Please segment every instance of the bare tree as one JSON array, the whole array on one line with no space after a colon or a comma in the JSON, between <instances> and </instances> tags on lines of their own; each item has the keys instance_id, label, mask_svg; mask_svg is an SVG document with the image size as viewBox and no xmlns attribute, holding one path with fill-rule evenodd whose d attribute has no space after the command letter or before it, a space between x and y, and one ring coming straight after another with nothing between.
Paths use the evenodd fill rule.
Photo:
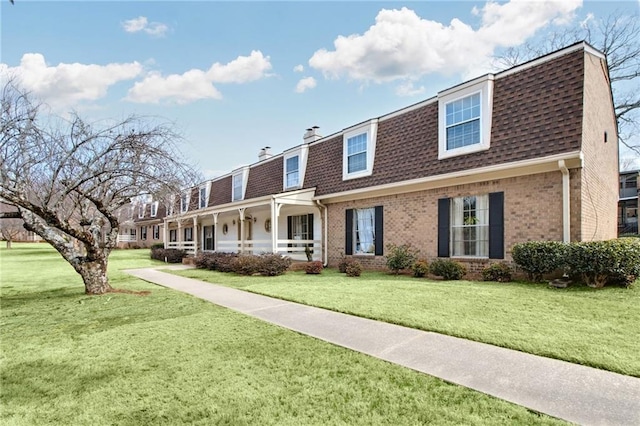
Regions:
<instances>
[{"instance_id":1,"label":"bare tree","mask_svg":"<svg viewBox=\"0 0 640 426\"><path fill-rule=\"evenodd\" d=\"M511 67L579 41L584 40L604 53L607 58L620 142L640 156L640 141L636 138L640 131L640 24L638 14L629 15L621 11L615 11L606 17L598 20L591 16L577 26L548 34L544 42L535 44L530 42L509 49L495 58L495 65L499 68Z\"/></svg>"},{"instance_id":2,"label":"bare tree","mask_svg":"<svg viewBox=\"0 0 640 426\"><path fill-rule=\"evenodd\" d=\"M182 159L176 149L179 138L168 125L155 124L149 119L130 117L116 123L89 123L74 113L68 120L47 113L44 106L37 103L12 80L4 85L1 98L0 147L0 197L17 207L25 223L24 228L34 232L52 245L74 268L82 277L87 294L101 294L111 290L107 275L108 256L116 244L119 225L117 210L135 197L144 194L175 192L185 185L194 183L195 175Z\"/></svg>"},{"instance_id":3,"label":"bare tree","mask_svg":"<svg viewBox=\"0 0 640 426\"><path fill-rule=\"evenodd\" d=\"M0 238L6 242L6 248L11 250L12 246L12 242L16 240L21 234L25 232L23 226L23 222L21 219L7 218L0 218Z\"/></svg>"}]
</instances>

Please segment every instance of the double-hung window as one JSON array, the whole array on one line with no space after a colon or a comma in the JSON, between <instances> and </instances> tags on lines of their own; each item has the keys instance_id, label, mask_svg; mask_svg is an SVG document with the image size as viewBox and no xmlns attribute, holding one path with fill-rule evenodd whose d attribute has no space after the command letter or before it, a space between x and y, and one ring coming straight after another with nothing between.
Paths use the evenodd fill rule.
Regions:
<instances>
[{"instance_id":1,"label":"double-hung window","mask_svg":"<svg viewBox=\"0 0 640 426\"><path fill-rule=\"evenodd\" d=\"M199 208L203 208L207 207L207 190L206 186L204 186L199 188Z\"/></svg>"},{"instance_id":2,"label":"double-hung window","mask_svg":"<svg viewBox=\"0 0 640 426\"><path fill-rule=\"evenodd\" d=\"M159 202L158 201L151 203L151 210L150 208L151 217L156 217L157 213L158 206Z\"/></svg>"},{"instance_id":3,"label":"double-hung window","mask_svg":"<svg viewBox=\"0 0 640 426\"><path fill-rule=\"evenodd\" d=\"M438 94L439 113L438 111L439 145L438 158L442 159L476 152L489 149L491 132L493 96L493 75L488 75L445 91Z\"/></svg>"},{"instance_id":4,"label":"double-hung window","mask_svg":"<svg viewBox=\"0 0 640 426\"><path fill-rule=\"evenodd\" d=\"M345 254L352 255L383 255L383 206L377 206L368 208L346 209L346 225Z\"/></svg>"},{"instance_id":5,"label":"double-hung window","mask_svg":"<svg viewBox=\"0 0 640 426\"><path fill-rule=\"evenodd\" d=\"M160 238L160 226L158 225L153 225L153 230L152 228L153 235L153 239L155 240L159 240Z\"/></svg>"},{"instance_id":6,"label":"double-hung window","mask_svg":"<svg viewBox=\"0 0 640 426\"><path fill-rule=\"evenodd\" d=\"M243 173L239 173L232 176L232 201L238 201L243 199Z\"/></svg>"},{"instance_id":7,"label":"double-hung window","mask_svg":"<svg viewBox=\"0 0 640 426\"><path fill-rule=\"evenodd\" d=\"M343 134L343 180L358 178L372 175L373 169L377 132L378 120L370 120L370 121L345 131Z\"/></svg>"},{"instance_id":8,"label":"double-hung window","mask_svg":"<svg viewBox=\"0 0 640 426\"><path fill-rule=\"evenodd\" d=\"M299 155L295 155L285 159L285 189L295 188L300 185L300 159Z\"/></svg>"},{"instance_id":9,"label":"double-hung window","mask_svg":"<svg viewBox=\"0 0 640 426\"><path fill-rule=\"evenodd\" d=\"M504 259L504 193L499 191L494 193L473 195L451 198L443 198L438 200L438 257L472 257L498 259Z\"/></svg>"},{"instance_id":10,"label":"double-hung window","mask_svg":"<svg viewBox=\"0 0 640 426\"><path fill-rule=\"evenodd\" d=\"M350 174L366 170L367 166L367 133L363 133L347 139L347 172Z\"/></svg>"},{"instance_id":11,"label":"double-hung window","mask_svg":"<svg viewBox=\"0 0 640 426\"><path fill-rule=\"evenodd\" d=\"M141 240L145 241L146 239L147 241L147 226L141 226L140 230Z\"/></svg>"},{"instance_id":12,"label":"double-hung window","mask_svg":"<svg viewBox=\"0 0 640 426\"><path fill-rule=\"evenodd\" d=\"M469 196L453 198L451 210L451 252L452 256L482 257L488 257L489 241L489 226L488 195Z\"/></svg>"},{"instance_id":13,"label":"double-hung window","mask_svg":"<svg viewBox=\"0 0 640 426\"><path fill-rule=\"evenodd\" d=\"M193 228L191 227L186 227L188 228L184 228L184 241L191 242L189 241L193 241Z\"/></svg>"},{"instance_id":14,"label":"double-hung window","mask_svg":"<svg viewBox=\"0 0 640 426\"><path fill-rule=\"evenodd\" d=\"M188 210L188 206L189 200L188 193L183 193L182 195L181 193L180 204L180 208L182 213L186 212Z\"/></svg>"},{"instance_id":15,"label":"double-hung window","mask_svg":"<svg viewBox=\"0 0 640 426\"><path fill-rule=\"evenodd\" d=\"M479 92L451 102L446 104L446 144L447 150L450 150L466 146L480 143L480 107L481 97Z\"/></svg>"}]
</instances>

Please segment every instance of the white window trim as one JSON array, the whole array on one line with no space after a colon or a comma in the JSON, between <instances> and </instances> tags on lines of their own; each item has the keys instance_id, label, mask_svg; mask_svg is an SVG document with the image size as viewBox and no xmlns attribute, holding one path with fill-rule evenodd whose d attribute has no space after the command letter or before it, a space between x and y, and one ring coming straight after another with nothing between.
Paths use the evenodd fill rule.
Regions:
<instances>
[{"instance_id":1,"label":"white window trim","mask_svg":"<svg viewBox=\"0 0 640 426\"><path fill-rule=\"evenodd\" d=\"M308 154L308 144L306 144L284 153L283 160L283 190L299 189L303 187L306 169ZM287 160L298 155L298 171L299 179L297 185L287 186L287 170L286 166Z\"/></svg>"},{"instance_id":2,"label":"white window trim","mask_svg":"<svg viewBox=\"0 0 640 426\"><path fill-rule=\"evenodd\" d=\"M490 144L493 98L493 90L494 74L489 74L484 76L463 85L438 93L439 113L438 125L439 129L439 145L438 160L477 152L489 149ZM475 94L479 92L481 96L480 107L480 143L447 150L446 131L446 105L462 98Z\"/></svg>"},{"instance_id":3,"label":"white window trim","mask_svg":"<svg viewBox=\"0 0 640 426\"><path fill-rule=\"evenodd\" d=\"M373 119L369 121L344 131L343 134L343 180L348 180L372 175L375 156L375 152L377 133L378 119ZM367 166L365 170L349 173L348 170L348 139L352 137L357 136L364 133L367 133L367 153L366 157L367 161Z\"/></svg>"},{"instance_id":4,"label":"white window trim","mask_svg":"<svg viewBox=\"0 0 640 426\"><path fill-rule=\"evenodd\" d=\"M157 214L159 203L160 202L156 201L151 204L150 215L152 217L156 217L157 215Z\"/></svg>"},{"instance_id":5,"label":"white window trim","mask_svg":"<svg viewBox=\"0 0 640 426\"><path fill-rule=\"evenodd\" d=\"M232 174L231 184L232 186L232 202L237 201L241 201L245 199L246 188L248 180L249 168L250 167L246 167L241 170ZM236 198L234 181L235 181L236 176L242 176L242 194Z\"/></svg>"},{"instance_id":6,"label":"white window trim","mask_svg":"<svg viewBox=\"0 0 640 426\"><path fill-rule=\"evenodd\" d=\"M190 200L191 191L189 190L180 195L180 212L183 213L187 212L189 210ZM186 194L186 200L184 205L183 207L182 200L183 196L185 196Z\"/></svg>"},{"instance_id":7,"label":"white window trim","mask_svg":"<svg viewBox=\"0 0 640 426\"><path fill-rule=\"evenodd\" d=\"M198 204L198 208L202 209L207 207L209 203L210 190L211 186L211 182L210 181L205 184L200 186L198 190L199 198ZM202 201L201 193L202 189L205 189L205 194L204 207L202 207Z\"/></svg>"},{"instance_id":8,"label":"white window trim","mask_svg":"<svg viewBox=\"0 0 640 426\"><path fill-rule=\"evenodd\" d=\"M175 195L171 195L169 201L169 203L167 207L167 215L169 216L173 216L175 212L174 210L175 202Z\"/></svg>"},{"instance_id":9,"label":"white window trim","mask_svg":"<svg viewBox=\"0 0 640 426\"><path fill-rule=\"evenodd\" d=\"M138 218L144 218L145 208L146 210L146 204L140 204L138 208Z\"/></svg>"},{"instance_id":10,"label":"white window trim","mask_svg":"<svg viewBox=\"0 0 640 426\"><path fill-rule=\"evenodd\" d=\"M454 251L453 218L453 198L462 198L467 197L465 196L460 196L451 198L450 211L449 213L450 217L449 231L450 257L453 259L469 259L467 260L489 259L489 243L487 239L487 256L477 255L454 255ZM486 204L487 202L487 213L486 211L487 218L487 222L485 226L487 227L487 232L491 232L488 230L489 226L489 216L490 212L489 205L489 193L479 193L481 194L476 194L466 195L468 196L481 197L487 197Z\"/></svg>"}]
</instances>

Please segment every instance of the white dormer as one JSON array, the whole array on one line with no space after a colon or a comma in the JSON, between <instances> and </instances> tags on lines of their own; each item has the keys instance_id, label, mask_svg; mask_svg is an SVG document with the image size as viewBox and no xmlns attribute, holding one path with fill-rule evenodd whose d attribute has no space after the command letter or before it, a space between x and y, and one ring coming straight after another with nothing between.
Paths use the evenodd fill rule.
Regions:
<instances>
[{"instance_id":1,"label":"white dormer","mask_svg":"<svg viewBox=\"0 0 640 426\"><path fill-rule=\"evenodd\" d=\"M239 201L244 199L249 172L249 168L250 167L246 166L232 174L232 201Z\"/></svg>"},{"instance_id":2,"label":"white dormer","mask_svg":"<svg viewBox=\"0 0 640 426\"><path fill-rule=\"evenodd\" d=\"M302 188L304 184L304 180L308 155L308 145L305 144L285 152L283 158L283 191Z\"/></svg>"}]
</instances>

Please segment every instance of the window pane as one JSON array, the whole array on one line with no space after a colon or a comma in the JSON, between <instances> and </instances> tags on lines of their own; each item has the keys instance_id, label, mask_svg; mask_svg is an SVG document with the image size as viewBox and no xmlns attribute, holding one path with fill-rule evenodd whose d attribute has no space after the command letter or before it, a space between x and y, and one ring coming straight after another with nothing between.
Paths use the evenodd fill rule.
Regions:
<instances>
[{"instance_id":1,"label":"window pane","mask_svg":"<svg viewBox=\"0 0 640 426\"><path fill-rule=\"evenodd\" d=\"M351 173L363 170L366 170L366 152L358 154L356 154L348 157L348 173Z\"/></svg>"},{"instance_id":2,"label":"window pane","mask_svg":"<svg viewBox=\"0 0 640 426\"><path fill-rule=\"evenodd\" d=\"M447 150L480 143L480 92L452 102L446 104L446 124Z\"/></svg>"},{"instance_id":3,"label":"window pane","mask_svg":"<svg viewBox=\"0 0 640 426\"><path fill-rule=\"evenodd\" d=\"M366 152L367 146L367 135L368 134L365 133L349 138L347 142L348 155L357 154L357 153Z\"/></svg>"},{"instance_id":4,"label":"window pane","mask_svg":"<svg viewBox=\"0 0 640 426\"><path fill-rule=\"evenodd\" d=\"M286 186L287 188L294 187L299 185L299 175L298 171L293 171L295 172L291 172L287 173L286 182Z\"/></svg>"},{"instance_id":5,"label":"window pane","mask_svg":"<svg viewBox=\"0 0 640 426\"><path fill-rule=\"evenodd\" d=\"M294 156L287 159L286 164L287 172L296 171L298 170L299 166L298 167L299 158L298 156Z\"/></svg>"},{"instance_id":6,"label":"window pane","mask_svg":"<svg viewBox=\"0 0 640 426\"><path fill-rule=\"evenodd\" d=\"M286 159L286 188L294 187L299 185L299 157L297 156Z\"/></svg>"},{"instance_id":7,"label":"window pane","mask_svg":"<svg viewBox=\"0 0 640 426\"><path fill-rule=\"evenodd\" d=\"M488 220L488 195L461 197L452 199L451 220L451 239L452 255L457 256L488 257L488 251L489 247L488 240L489 231Z\"/></svg>"},{"instance_id":8,"label":"window pane","mask_svg":"<svg viewBox=\"0 0 640 426\"><path fill-rule=\"evenodd\" d=\"M354 225L354 245L353 252L356 254L371 254L375 253L375 208L368 208L366 209L354 209L354 215L353 219Z\"/></svg>"},{"instance_id":9,"label":"window pane","mask_svg":"<svg viewBox=\"0 0 640 426\"><path fill-rule=\"evenodd\" d=\"M233 201L242 199L242 175L237 175L233 177Z\"/></svg>"}]
</instances>

